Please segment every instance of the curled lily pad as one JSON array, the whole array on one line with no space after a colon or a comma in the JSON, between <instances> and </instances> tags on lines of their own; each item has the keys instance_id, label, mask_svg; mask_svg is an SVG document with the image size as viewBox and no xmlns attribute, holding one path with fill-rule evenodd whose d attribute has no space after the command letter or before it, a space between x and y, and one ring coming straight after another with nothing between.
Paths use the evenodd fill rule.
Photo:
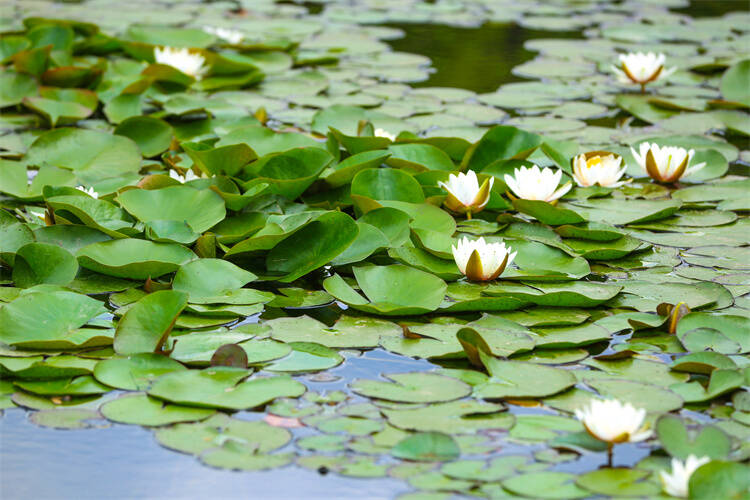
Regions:
<instances>
[{"instance_id":1,"label":"curled lily pad","mask_svg":"<svg viewBox=\"0 0 750 500\"><path fill-rule=\"evenodd\" d=\"M158 352L164 344L177 318L187 304L187 295L181 292L170 290L161 290L147 295L134 304L123 316L118 323L114 341L114 349L119 354L128 355L141 353Z\"/></svg>"}]
</instances>

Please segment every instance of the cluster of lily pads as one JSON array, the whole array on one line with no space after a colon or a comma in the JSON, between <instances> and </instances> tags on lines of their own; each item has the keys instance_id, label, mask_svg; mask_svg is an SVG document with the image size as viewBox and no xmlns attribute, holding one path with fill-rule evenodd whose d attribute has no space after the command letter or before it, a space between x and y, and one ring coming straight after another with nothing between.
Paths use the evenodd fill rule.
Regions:
<instances>
[{"instance_id":1,"label":"cluster of lily pads","mask_svg":"<svg viewBox=\"0 0 750 500\"><path fill-rule=\"evenodd\" d=\"M305 130L285 128L257 91L297 96L334 88L319 73L289 69L336 62L284 39L249 40L216 28L131 27L124 36L108 36L88 22L27 18L22 28L1 36L3 108L14 111L5 123L0 164L0 254L3 285L0 289L0 399L4 408L24 407L39 426L74 428L113 422L153 427L157 442L219 468L261 470L290 464L357 477L397 477L438 497L458 493L490 497L577 498L594 495L728 497L747 494L750 427L750 340L746 177L725 175L739 148L716 137L666 137L659 128L625 132L633 140L573 142L504 125L464 134L423 134L400 118L351 105L320 106ZM429 359L431 369L349 381L345 390L325 391L324 386L371 353L386 351L399 357ZM719 82L737 133L746 132L748 61L715 66L703 85ZM568 465L597 452L602 459L622 442L639 454L636 462L574 474ZM536 85L555 93L540 110L559 106L564 87L535 82L500 96L511 100ZM620 102L647 102L651 95L624 94ZM443 106L467 94L442 90ZM301 426L314 430L284 449ZM674 116L695 114L673 105ZM516 444L519 454L502 453Z\"/></svg>"}]
</instances>

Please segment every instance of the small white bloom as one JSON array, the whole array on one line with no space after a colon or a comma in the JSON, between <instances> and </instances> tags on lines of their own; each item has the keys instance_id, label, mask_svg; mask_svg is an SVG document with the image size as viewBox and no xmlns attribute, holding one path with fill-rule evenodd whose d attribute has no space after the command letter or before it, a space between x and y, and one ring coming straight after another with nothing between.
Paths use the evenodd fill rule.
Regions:
<instances>
[{"instance_id":1,"label":"small white bloom","mask_svg":"<svg viewBox=\"0 0 750 500\"><path fill-rule=\"evenodd\" d=\"M208 69L205 65L205 58L200 53L192 52L188 48L179 49L168 47L159 48L157 46L154 50L154 58L157 63L163 64L171 66L185 74L193 77L199 81Z\"/></svg>"},{"instance_id":2,"label":"small white bloom","mask_svg":"<svg viewBox=\"0 0 750 500\"><path fill-rule=\"evenodd\" d=\"M626 166L620 167L622 161L622 157L611 154L604 155L596 154L582 154L574 158L573 167L574 179L579 187L585 187L593 186L597 184L603 187L618 187L630 181L619 181L626 169Z\"/></svg>"},{"instance_id":3,"label":"small white bloom","mask_svg":"<svg viewBox=\"0 0 750 500\"><path fill-rule=\"evenodd\" d=\"M452 252L456 263L459 269L470 281L488 281L496 279L514 259L518 252L512 252L512 248L506 247L504 242L498 243L488 243L481 237L475 241L464 237L458 241L456 246L452 246Z\"/></svg>"},{"instance_id":4,"label":"small white bloom","mask_svg":"<svg viewBox=\"0 0 750 500\"><path fill-rule=\"evenodd\" d=\"M550 168L539 169L536 164L529 168L523 167L514 170L514 176L505 175L504 178L507 185L517 197L526 200L537 200L549 202L554 202L569 191L572 187L572 183L568 182L558 189L558 185L562 176L562 170L556 170L554 171Z\"/></svg>"},{"instance_id":5,"label":"small white bloom","mask_svg":"<svg viewBox=\"0 0 750 500\"><path fill-rule=\"evenodd\" d=\"M171 178L176 180L183 184L186 182L192 181L197 179L204 178L195 174L192 169L188 169L184 176L180 174L174 170L170 170L169 175Z\"/></svg>"},{"instance_id":6,"label":"small white bloom","mask_svg":"<svg viewBox=\"0 0 750 500\"><path fill-rule=\"evenodd\" d=\"M392 134L386 130L381 128L378 128L374 130L374 136L377 137L381 137L386 138L393 142L394 141L396 140L396 135Z\"/></svg>"},{"instance_id":7,"label":"small white bloom","mask_svg":"<svg viewBox=\"0 0 750 500\"><path fill-rule=\"evenodd\" d=\"M676 71L676 68L664 69L664 64L667 57L661 53L658 55L652 52L646 53L637 52L619 55L620 67L611 66L621 83L636 83L644 86L648 83L667 77Z\"/></svg>"},{"instance_id":8,"label":"small white bloom","mask_svg":"<svg viewBox=\"0 0 750 500\"><path fill-rule=\"evenodd\" d=\"M470 170L468 173L450 174L447 183L441 182L437 184L449 193L444 203L446 207L455 212L462 213L472 212L477 213L481 211L486 205L490 198L490 194L494 181L494 177L488 177L480 187L475 171Z\"/></svg>"},{"instance_id":9,"label":"small white bloom","mask_svg":"<svg viewBox=\"0 0 750 500\"><path fill-rule=\"evenodd\" d=\"M686 150L685 148L668 146L660 147L655 143L651 144L646 141L640 144L638 153L631 147L631 152L637 163L655 180L662 183L674 183L682 177L696 172L705 166L705 162L696 165L690 166L690 162L695 153L695 150Z\"/></svg>"},{"instance_id":10,"label":"small white bloom","mask_svg":"<svg viewBox=\"0 0 750 500\"><path fill-rule=\"evenodd\" d=\"M85 193L95 199L98 199L99 194L92 188L94 187L88 188L88 189L83 186L80 185L76 187L76 189Z\"/></svg>"},{"instance_id":11,"label":"small white bloom","mask_svg":"<svg viewBox=\"0 0 750 500\"><path fill-rule=\"evenodd\" d=\"M244 34L239 31L225 28L208 26L204 26L203 31L226 41L232 44L239 44L244 38Z\"/></svg>"},{"instance_id":12,"label":"small white bloom","mask_svg":"<svg viewBox=\"0 0 750 500\"><path fill-rule=\"evenodd\" d=\"M575 415L583 424L588 432L597 439L612 444L624 442L637 442L647 439L652 433L644 424L646 409L637 409L629 403L623 403L614 399L592 400L588 406L575 411Z\"/></svg>"},{"instance_id":13,"label":"small white bloom","mask_svg":"<svg viewBox=\"0 0 750 500\"><path fill-rule=\"evenodd\" d=\"M698 468L707 463L710 462L710 458L706 456L699 458L691 453L687 458L684 464L679 460L673 458L671 462L671 473L661 470L660 475L664 491L671 496L678 497L687 498L689 491L688 487L690 477Z\"/></svg>"}]
</instances>

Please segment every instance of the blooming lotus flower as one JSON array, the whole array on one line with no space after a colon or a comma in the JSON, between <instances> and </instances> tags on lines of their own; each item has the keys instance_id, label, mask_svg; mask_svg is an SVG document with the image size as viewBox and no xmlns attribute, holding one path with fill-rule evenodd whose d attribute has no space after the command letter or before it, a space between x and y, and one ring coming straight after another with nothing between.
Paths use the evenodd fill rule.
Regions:
<instances>
[{"instance_id":1,"label":"blooming lotus flower","mask_svg":"<svg viewBox=\"0 0 750 500\"><path fill-rule=\"evenodd\" d=\"M192 169L187 169L185 175L181 175L174 170L170 170L169 175L171 178L176 180L183 184L186 182L192 181L197 179L204 178L195 174Z\"/></svg>"},{"instance_id":2,"label":"blooming lotus flower","mask_svg":"<svg viewBox=\"0 0 750 500\"><path fill-rule=\"evenodd\" d=\"M88 188L88 189L83 186L77 186L76 189L85 193L95 199L98 199L99 194L92 188L94 187Z\"/></svg>"},{"instance_id":3,"label":"blooming lotus flower","mask_svg":"<svg viewBox=\"0 0 750 500\"><path fill-rule=\"evenodd\" d=\"M450 174L449 179L447 183L439 182L438 185L447 191L448 195L444 203L449 210L459 213L466 213L470 219L472 213L478 213L485 207L489 200L490 196L490 192L494 182L494 178L490 177L483 182L480 186L475 172L470 170L468 173Z\"/></svg>"},{"instance_id":4,"label":"blooming lotus flower","mask_svg":"<svg viewBox=\"0 0 750 500\"><path fill-rule=\"evenodd\" d=\"M689 165L691 160L695 153L692 149L688 151L684 148L667 146L661 147L654 143L645 142L640 144L638 153L631 147L631 152L637 162L648 174L653 179L658 182L665 183L674 183L685 175L689 175L701 169L705 166L705 162L692 166Z\"/></svg>"},{"instance_id":5,"label":"blooming lotus flower","mask_svg":"<svg viewBox=\"0 0 750 500\"><path fill-rule=\"evenodd\" d=\"M710 458L706 456L699 458L692 454L690 454L684 463L676 459L672 459L671 463L672 469L671 474L664 471L660 471L660 476L663 486L664 491L671 496L684 498L688 497L688 490L689 480L692 474L701 466L709 462Z\"/></svg>"},{"instance_id":6,"label":"blooming lotus flower","mask_svg":"<svg viewBox=\"0 0 750 500\"><path fill-rule=\"evenodd\" d=\"M244 35L242 32L235 30L218 27L204 26L203 31L210 34L215 36L232 44L238 44L244 39Z\"/></svg>"},{"instance_id":7,"label":"blooming lotus flower","mask_svg":"<svg viewBox=\"0 0 750 500\"><path fill-rule=\"evenodd\" d=\"M396 135L392 134L386 130L381 128L378 128L374 130L374 136L377 137L381 137L389 139L392 142L396 140Z\"/></svg>"},{"instance_id":8,"label":"blooming lotus flower","mask_svg":"<svg viewBox=\"0 0 750 500\"><path fill-rule=\"evenodd\" d=\"M459 269L470 281L490 281L496 279L513 260L518 252L512 252L512 248L506 247L504 242L498 243L488 243L481 237L475 241L464 237L457 242L457 246L452 246L452 251L456 263Z\"/></svg>"},{"instance_id":9,"label":"blooming lotus flower","mask_svg":"<svg viewBox=\"0 0 750 500\"><path fill-rule=\"evenodd\" d=\"M161 48L157 47L154 50L154 58L157 63L168 65L198 80L201 79L204 74L209 68L205 65L205 59L200 53L192 52L188 48L179 49L168 47Z\"/></svg>"},{"instance_id":10,"label":"blooming lotus flower","mask_svg":"<svg viewBox=\"0 0 750 500\"><path fill-rule=\"evenodd\" d=\"M645 85L649 83L668 76L677 71L674 67L667 70L663 69L666 58L665 54L660 53L658 55L652 52L646 53L637 52L619 55L620 67L611 66L621 83L635 83L641 85L642 91L645 91Z\"/></svg>"},{"instance_id":11,"label":"blooming lotus flower","mask_svg":"<svg viewBox=\"0 0 750 500\"><path fill-rule=\"evenodd\" d=\"M576 156L573 162L573 169L574 179L579 187L588 187L598 185L604 187L618 187L628 182L619 180L624 173L627 167L625 166L620 167L623 158L610 153L605 155L604 152L591 152Z\"/></svg>"},{"instance_id":12,"label":"blooming lotus flower","mask_svg":"<svg viewBox=\"0 0 750 500\"><path fill-rule=\"evenodd\" d=\"M611 445L624 442L637 442L647 439L651 434L651 430L644 426L644 422L646 415L646 409L637 409L628 403L624 404L614 398L605 400L592 400L588 406L575 411L576 417L582 422L588 433L594 437Z\"/></svg>"},{"instance_id":13,"label":"blooming lotus flower","mask_svg":"<svg viewBox=\"0 0 750 500\"><path fill-rule=\"evenodd\" d=\"M540 169L536 164L529 168L523 167L514 170L514 177L506 174L504 178L507 185L518 198L529 200L538 200L552 203L565 194L571 189L572 183L568 182L558 189L558 185L561 179L562 174L562 170L558 170L554 171L549 168Z\"/></svg>"}]
</instances>

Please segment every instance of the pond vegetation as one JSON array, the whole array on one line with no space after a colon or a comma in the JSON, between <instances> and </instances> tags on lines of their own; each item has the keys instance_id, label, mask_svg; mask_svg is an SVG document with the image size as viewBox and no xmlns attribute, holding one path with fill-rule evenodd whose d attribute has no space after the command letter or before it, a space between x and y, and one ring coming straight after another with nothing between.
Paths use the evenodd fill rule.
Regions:
<instances>
[{"instance_id":1,"label":"pond vegetation","mask_svg":"<svg viewBox=\"0 0 750 500\"><path fill-rule=\"evenodd\" d=\"M750 132L750 14L745 6L724 1L723 10L682 2L382 1L326 2L86 2L11 2L0 39L0 208L0 382L3 490L9 497L82 494L83 483L58 491L20 478L50 470L48 449L64 442L74 463L82 454L59 429L78 429L104 447L123 435L191 457L205 483L253 478L242 488L256 488L265 496L444 498L750 497L750 287L748 139ZM93 450L86 467L113 468ZM119 496L104 483L92 487L98 496ZM139 462L122 468L138 478ZM182 496L208 491L193 484ZM33 452L20 449L39 439Z\"/></svg>"}]
</instances>

